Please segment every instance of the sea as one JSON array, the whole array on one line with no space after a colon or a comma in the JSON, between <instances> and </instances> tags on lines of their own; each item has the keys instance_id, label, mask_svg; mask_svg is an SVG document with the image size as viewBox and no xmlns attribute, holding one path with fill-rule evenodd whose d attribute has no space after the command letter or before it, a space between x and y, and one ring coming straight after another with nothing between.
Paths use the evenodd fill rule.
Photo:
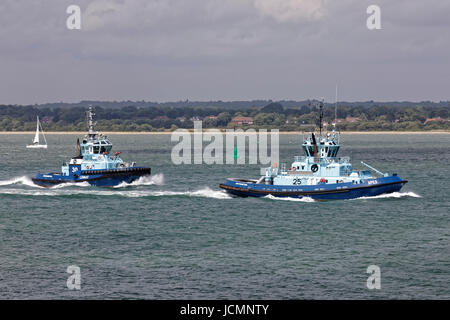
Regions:
<instances>
[{"instance_id":1,"label":"sea","mask_svg":"<svg viewBox=\"0 0 450 320\"><path fill-rule=\"evenodd\" d=\"M400 192L369 198L317 202L310 199L240 198L230 197L217 186L229 177L259 178L261 165L251 164L189 164L175 165L170 155L175 144L170 135L116 134L110 136L114 151L120 151L122 159L152 168L152 175L131 184L124 184L114 188L100 188L87 185L65 185L47 189L34 185L30 178L37 173L59 172L62 164L76 154L76 139L82 135L47 134L48 150L25 149L33 134L0 134L0 299L387 299L450 299L450 135L444 134L345 134L341 136L340 156L350 156L355 169L362 169L362 160L383 172L395 173L409 181ZM300 134L282 134L280 138L280 162L290 163L295 155L302 155Z\"/></svg>"}]
</instances>

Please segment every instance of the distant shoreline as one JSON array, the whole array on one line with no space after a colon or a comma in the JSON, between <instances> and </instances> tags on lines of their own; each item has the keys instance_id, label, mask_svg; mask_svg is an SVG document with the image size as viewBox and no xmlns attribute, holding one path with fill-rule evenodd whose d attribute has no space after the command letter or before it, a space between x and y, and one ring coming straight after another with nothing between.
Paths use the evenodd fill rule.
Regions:
<instances>
[{"instance_id":1,"label":"distant shoreline","mask_svg":"<svg viewBox=\"0 0 450 320\"><path fill-rule=\"evenodd\" d=\"M365 135L388 134L415 134L413 135L422 134L450 134L450 131L441 130L435 130L431 131L342 131L341 134L356 134ZM124 132L116 131L117 132L100 131L99 133L106 135L166 135L174 133L167 131L157 132L133 132L128 131ZM54 132L45 132L46 135L84 135L87 133L85 131L81 132L73 131L64 132L62 131L60 132L56 131ZM5 135L14 135L27 134L34 135L36 131L0 131L0 134ZM283 135L290 134L302 134L302 131L281 131L278 133ZM191 134L194 131L190 130ZM270 130L267 131L270 133Z\"/></svg>"}]
</instances>

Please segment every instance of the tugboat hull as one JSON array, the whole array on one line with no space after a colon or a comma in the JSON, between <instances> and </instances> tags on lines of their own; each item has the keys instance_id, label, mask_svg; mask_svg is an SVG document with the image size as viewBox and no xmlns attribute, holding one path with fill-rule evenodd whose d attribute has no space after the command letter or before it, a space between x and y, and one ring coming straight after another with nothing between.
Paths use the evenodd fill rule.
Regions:
<instances>
[{"instance_id":1,"label":"tugboat hull","mask_svg":"<svg viewBox=\"0 0 450 320\"><path fill-rule=\"evenodd\" d=\"M143 176L151 175L151 169L144 167L128 167L128 168L94 170L87 170L81 171L81 175L73 174L66 176L60 173L38 174L31 180L37 185L44 187L53 187L53 186L65 183L79 183L88 182L91 186L108 187L113 187L125 182L126 183L130 183L137 180Z\"/></svg>"},{"instance_id":2,"label":"tugboat hull","mask_svg":"<svg viewBox=\"0 0 450 320\"><path fill-rule=\"evenodd\" d=\"M228 179L224 184L218 186L233 195L243 197L262 197L270 195L277 197L285 197L298 198L309 197L316 200L325 200L352 199L356 198L376 196L388 193L397 192L408 182L400 178L395 175L380 178L368 179L360 184L347 183L294 186L272 185L268 185L261 183L257 183L253 180Z\"/></svg>"}]
</instances>

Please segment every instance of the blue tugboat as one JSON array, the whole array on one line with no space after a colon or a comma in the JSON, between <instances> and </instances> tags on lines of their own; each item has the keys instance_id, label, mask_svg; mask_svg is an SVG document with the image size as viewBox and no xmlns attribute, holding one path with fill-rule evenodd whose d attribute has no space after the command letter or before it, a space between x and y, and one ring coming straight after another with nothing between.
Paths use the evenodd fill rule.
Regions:
<instances>
[{"instance_id":1,"label":"blue tugboat","mask_svg":"<svg viewBox=\"0 0 450 320\"><path fill-rule=\"evenodd\" d=\"M395 174L390 175L379 171L365 163L360 162L370 170L353 170L349 157L338 158L337 155L340 148L340 135L334 124L332 133L323 133L323 102L321 102L319 108L320 121L318 133L312 132L303 137L302 147L305 155L296 157L290 168L286 169L284 165L273 164L268 168L263 168L264 175L258 180L229 178L224 184L218 186L233 195L244 197L262 197L266 196L300 198L307 197L317 200L351 199L355 198L375 196L387 193L398 192L407 182Z\"/></svg>"},{"instance_id":2,"label":"blue tugboat","mask_svg":"<svg viewBox=\"0 0 450 320\"><path fill-rule=\"evenodd\" d=\"M135 162L129 163L125 162L119 157L120 151L111 156L112 145L106 136L94 131L93 108L90 106L87 112L88 130L88 135L85 136L81 143L77 139L77 145L78 155L72 158L69 163L64 163L62 167L61 173L38 174L31 180L37 185L45 187L50 187L64 183L79 183L86 182L93 186L110 187L116 186L122 183L130 183L144 176L151 174L151 168L136 166Z\"/></svg>"}]
</instances>

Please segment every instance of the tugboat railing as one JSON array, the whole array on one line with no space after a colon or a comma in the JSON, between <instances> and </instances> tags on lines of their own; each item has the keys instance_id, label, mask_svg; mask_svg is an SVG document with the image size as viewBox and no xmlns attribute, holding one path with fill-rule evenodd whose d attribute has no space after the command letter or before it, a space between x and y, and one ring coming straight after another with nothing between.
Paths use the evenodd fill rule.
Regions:
<instances>
[{"instance_id":1,"label":"tugboat railing","mask_svg":"<svg viewBox=\"0 0 450 320\"><path fill-rule=\"evenodd\" d=\"M345 157L333 158L326 157L322 158L319 159L319 163L326 163L326 164L334 162L341 164L348 163L350 163L350 157L346 156ZM300 156L295 156L294 158L295 162L307 162L305 161L309 158L313 158L314 157Z\"/></svg>"},{"instance_id":2,"label":"tugboat railing","mask_svg":"<svg viewBox=\"0 0 450 320\"><path fill-rule=\"evenodd\" d=\"M338 158L340 164L341 163L349 163L350 161L350 157L346 156L344 157L342 157Z\"/></svg>"}]
</instances>

